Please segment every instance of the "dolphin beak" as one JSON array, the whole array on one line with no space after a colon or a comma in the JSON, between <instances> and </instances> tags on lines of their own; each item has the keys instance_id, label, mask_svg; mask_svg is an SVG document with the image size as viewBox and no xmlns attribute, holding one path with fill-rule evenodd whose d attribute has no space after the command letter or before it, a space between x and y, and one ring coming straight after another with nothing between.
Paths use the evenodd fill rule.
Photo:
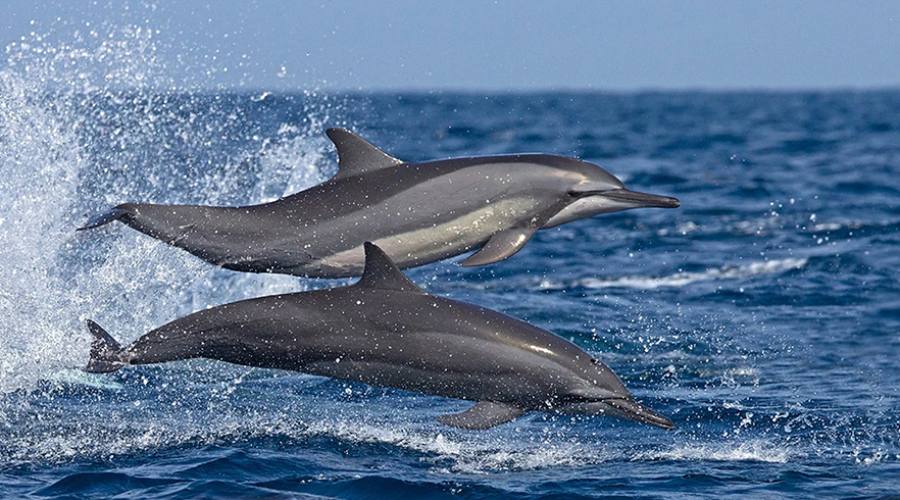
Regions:
<instances>
[{"instance_id":1,"label":"dolphin beak","mask_svg":"<svg viewBox=\"0 0 900 500\"><path fill-rule=\"evenodd\" d=\"M677 198L652 194L633 191L624 188L592 193L618 202L631 205L635 208L651 207L666 208L676 208L680 206L680 202Z\"/></svg>"},{"instance_id":2,"label":"dolphin beak","mask_svg":"<svg viewBox=\"0 0 900 500\"><path fill-rule=\"evenodd\" d=\"M631 399L617 398L602 399L601 401L613 409L610 413L622 418L632 420L670 430L675 427L671 420L661 415Z\"/></svg>"}]
</instances>

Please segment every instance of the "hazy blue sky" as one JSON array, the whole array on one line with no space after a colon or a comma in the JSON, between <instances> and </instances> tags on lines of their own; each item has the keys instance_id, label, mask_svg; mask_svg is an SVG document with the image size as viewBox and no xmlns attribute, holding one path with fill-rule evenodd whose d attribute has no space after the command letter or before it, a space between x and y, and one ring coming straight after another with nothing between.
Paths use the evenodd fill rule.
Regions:
<instances>
[{"instance_id":1,"label":"hazy blue sky","mask_svg":"<svg viewBox=\"0 0 900 500\"><path fill-rule=\"evenodd\" d=\"M158 29L158 54L175 80L212 87L381 89L388 88L502 89L581 88L627 90L653 88L808 88L900 86L900 1L622 1L405 1L345 0L304 2L229 0L211 2L175 1L141 2L39 2L32 0L3 1L0 40L4 46L33 30L61 39L86 22L108 26L136 23ZM212 67L220 70L208 76L203 69Z\"/></svg>"}]
</instances>

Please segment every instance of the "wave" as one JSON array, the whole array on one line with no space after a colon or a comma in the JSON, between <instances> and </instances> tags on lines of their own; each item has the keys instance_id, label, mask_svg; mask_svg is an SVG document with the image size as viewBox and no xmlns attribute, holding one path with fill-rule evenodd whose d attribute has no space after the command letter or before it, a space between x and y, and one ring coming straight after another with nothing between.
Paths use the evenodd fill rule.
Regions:
<instances>
[{"instance_id":1,"label":"wave","mask_svg":"<svg viewBox=\"0 0 900 500\"><path fill-rule=\"evenodd\" d=\"M71 428L57 428L38 433L28 433L6 441L0 448L4 466L41 463L62 463L87 460L104 460L176 449L181 447L226 446L238 443L267 442L274 439L287 446L342 448L348 444L360 447L367 445L387 446L425 456L421 459L435 472L474 474L504 471L537 470L558 467L578 467L614 462L655 461L741 461L786 462L793 453L778 443L750 439L742 442L696 441L675 444L663 443L636 445L630 440L610 444L607 432L586 436L557 420L554 431L543 427L541 416L537 415L518 423L481 433L472 433L439 427L429 420L422 422L373 422L351 411L341 411L342 417L320 415L313 418L300 418L288 412L233 412L226 415L206 416L202 425L192 425L177 414L156 415L153 421L133 420ZM321 438L336 440L345 444L308 441ZM535 437L523 440L523 433Z\"/></svg>"},{"instance_id":2,"label":"wave","mask_svg":"<svg viewBox=\"0 0 900 500\"><path fill-rule=\"evenodd\" d=\"M472 436L464 432L412 427L397 427L389 425L361 425L356 421L319 421L306 428L304 434L329 436L353 443L373 443L386 444L430 455L428 461L438 470L467 473L482 473L490 471L517 470L528 470L559 466L585 465L613 459L613 455L597 453L592 444L563 439L557 440L546 438L538 443L498 438L510 429L500 429L481 436Z\"/></svg>"},{"instance_id":3,"label":"wave","mask_svg":"<svg viewBox=\"0 0 900 500\"><path fill-rule=\"evenodd\" d=\"M45 380L56 384L68 386L81 386L99 389L114 390L123 389L124 385L118 382L113 381L110 377L106 377L95 374L88 373L80 369L62 369L53 372L46 376Z\"/></svg>"},{"instance_id":4,"label":"wave","mask_svg":"<svg viewBox=\"0 0 900 500\"><path fill-rule=\"evenodd\" d=\"M539 288L551 290L576 287L592 289L615 288L654 289L668 287L683 287L698 282L749 278L760 275L775 274L800 269L806 266L808 262L808 258L787 258L783 259L753 262L746 264L717 267L697 272L680 272L669 275L656 277L642 276L626 276L611 278L586 278L567 283L562 283L546 280L540 281Z\"/></svg>"},{"instance_id":5,"label":"wave","mask_svg":"<svg viewBox=\"0 0 900 500\"><path fill-rule=\"evenodd\" d=\"M664 450L654 451L639 455L639 459L658 460L687 461L750 461L772 463L786 463L792 456L791 449L779 444L763 440L751 440L731 443L702 444L698 443L680 444Z\"/></svg>"}]
</instances>

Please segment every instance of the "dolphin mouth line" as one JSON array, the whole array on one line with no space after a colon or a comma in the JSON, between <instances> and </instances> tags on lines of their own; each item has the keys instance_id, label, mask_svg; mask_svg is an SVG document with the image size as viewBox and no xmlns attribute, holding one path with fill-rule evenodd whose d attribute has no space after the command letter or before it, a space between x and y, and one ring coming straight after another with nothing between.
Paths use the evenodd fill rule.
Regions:
<instances>
[{"instance_id":1,"label":"dolphin mouth line","mask_svg":"<svg viewBox=\"0 0 900 500\"><path fill-rule=\"evenodd\" d=\"M639 422L670 430L675 427L674 423L666 417L657 413L645 406L632 399L620 398L605 398L600 401L610 406L621 413L628 418Z\"/></svg>"},{"instance_id":2,"label":"dolphin mouth line","mask_svg":"<svg viewBox=\"0 0 900 500\"><path fill-rule=\"evenodd\" d=\"M634 191L623 188L601 191L587 191L574 193L579 197L590 196L602 196L614 201L635 205L637 207L676 208L680 206L680 202L677 198Z\"/></svg>"}]
</instances>

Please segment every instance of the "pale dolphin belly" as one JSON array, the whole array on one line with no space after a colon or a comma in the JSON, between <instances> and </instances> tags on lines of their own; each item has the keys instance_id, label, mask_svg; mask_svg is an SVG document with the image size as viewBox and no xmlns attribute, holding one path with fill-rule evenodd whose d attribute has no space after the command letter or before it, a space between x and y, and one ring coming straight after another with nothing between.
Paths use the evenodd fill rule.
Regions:
<instances>
[{"instance_id":1,"label":"pale dolphin belly","mask_svg":"<svg viewBox=\"0 0 900 500\"><path fill-rule=\"evenodd\" d=\"M486 241L497 232L529 220L543 207L541 202L534 198L523 196L498 201L465 213L457 217L427 226L372 238L372 242L381 248L401 267L410 267L460 254L472 249ZM306 270L317 273L327 273L354 274L361 271L364 258L364 246L360 244L350 249L339 251L303 266Z\"/></svg>"}]
</instances>

